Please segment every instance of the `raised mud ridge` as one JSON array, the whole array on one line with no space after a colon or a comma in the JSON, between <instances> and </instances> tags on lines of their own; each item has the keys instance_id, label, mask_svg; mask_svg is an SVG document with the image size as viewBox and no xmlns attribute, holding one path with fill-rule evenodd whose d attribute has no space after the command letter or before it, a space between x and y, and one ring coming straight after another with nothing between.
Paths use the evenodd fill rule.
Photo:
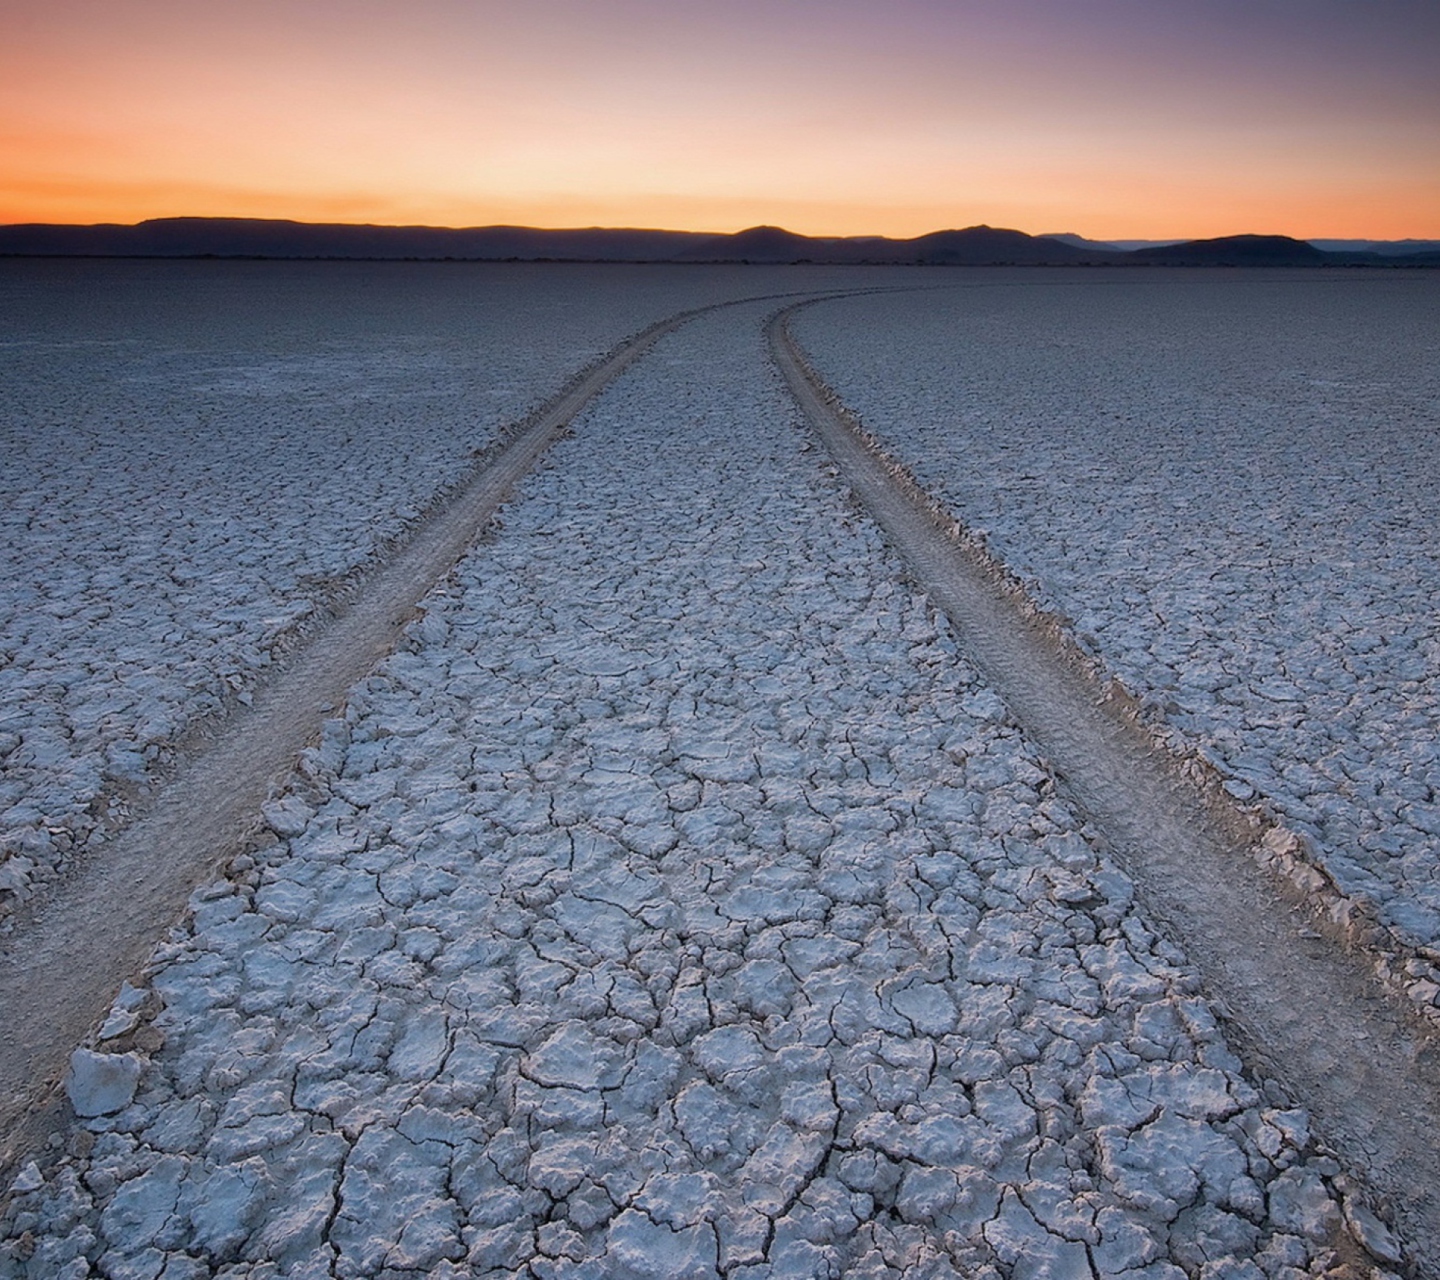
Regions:
<instances>
[{"instance_id":1,"label":"raised mud ridge","mask_svg":"<svg viewBox=\"0 0 1440 1280\"><path fill-rule=\"evenodd\" d=\"M481 457L477 470L444 499L387 561L356 586L353 604L298 651L281 672L254 691L253 705L213 728L214 743L193 756L141 814L95 855L78 858L66 876L20 909L0 959L0 1170L44 1136L60 1108L59 1086L68 1055L105 1013L122 981L141 967L153 946L180 915L194 887L235 855L261 824L261 806L345 692L392 649L419 602L473 544L513 487L586 404L661 338L712 306L674 314L630 337L584 370Z\"/></svg>"},{"instance_id":2,"label":"raised mud ridge","mask_svg":"<svg viewBox=\"0 0 1440 1280\"><path fill-rule=\"evenodd\" d=\"M1440 1087L1440 1021L1418 991L1436 958L1408 947L1374 920L1365 903L1346 897L1289 830L1226 795L1215 772L1193 755L1181 754L1140 716L1138 702L1078 647L1063 621L1037 608L1019 582L849 412L811 366L789 332L788 319L804 302L779 311L768 325L772 354L812 427L828 446L857 497L880 524L919 583L951 620L968 651L1046 756L1058 777L1136 879L1151 910L1172 929L1206 979L1208 996L1230 1021L1252 1069L1282 1081L1316 1116L1319 1130L1388 1204L1403 1236L1421 1259L1440 1260Z\"/></svg>"}]
</instances>

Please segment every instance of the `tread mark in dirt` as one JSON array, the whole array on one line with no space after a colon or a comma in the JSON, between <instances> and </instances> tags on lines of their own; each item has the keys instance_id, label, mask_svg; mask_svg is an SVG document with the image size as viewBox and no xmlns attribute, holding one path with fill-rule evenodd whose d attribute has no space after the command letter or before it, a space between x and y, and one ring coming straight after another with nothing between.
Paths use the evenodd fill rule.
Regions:
<instances>
[{"instance_id":1,"label":"tread mark in dirt","mask_svg":"<svg viewBox=\"0 0 1440 1280\"><path fill-rule=\"evenodd\" d=\"M1184 780L1173 757L1115 703L1084 659L1018 601L999 566L955 533L956 521L941 518L910 475L856 425L808 362L788 330L788 319L806 300L778 311L769 322L770 351L809 423L829 448L856 496L875 518L922 587L955 626L958 636L1073 796L1135 878L1151 911L1177 935L1207 982L1207 995L1227 1016L1251 1068L1283 1082L1315 1115L1321 1133L1392 1205L1400 1232L1429 1275L1440 1273L1440 1052L1431 1030L1369 971L1372 958L1314 936L1309 902L1261 866L1251 851L1261 835L1248 816Z\"/></svg>"},{"instance_id":2,"label":"tread mark in dirt","mask_svg":"<svg viewBox=\"0 0 1440 1280\"><path fill-rule=\"evenodd\" d=\"M189 761L140 815L98 854L78 859L63 879L25 906L0 956L0 1170L8 1169L48 1131L65 1110L59 1084L69 1054L105 1012L123 980L135 973L168 927L180 916L194 887L235 855L260 825L260 806L349 688L392 650L419 602L465 553L516 484L584 406L665 335L722 303L672 315L633 335L572 379L556 396L515 427L505 442L361 585L354 603L255 692L253 705L220 726L220 736Z\"/></svg>"},{"instance_id":3,"label":"tread mark in dirt","mask_svg":"<svg viewBox=\"0 0 1440 1280\"><path fill-rule=\"evenodd\" d=\"M629 337L579 373L552 398L519 424L403 543L359 585L353 603L254 692L253 705L213 728L214 739L178 768L175 776L100 853L77 858L67 873L24 906L0 949L0 1175L5 1175L65 1118L60 1082L70 1053L105 1014L122 982L140 969L156 942L182 914L192 890L231 859L261 826L260 807L353 684L391 652L418 604L468 550L516 485L583 407L665 336L700 315L753 302L889 291L852 288L817 292L813 289L736 298L676 313Z\"/></svg>"}]
</instances>

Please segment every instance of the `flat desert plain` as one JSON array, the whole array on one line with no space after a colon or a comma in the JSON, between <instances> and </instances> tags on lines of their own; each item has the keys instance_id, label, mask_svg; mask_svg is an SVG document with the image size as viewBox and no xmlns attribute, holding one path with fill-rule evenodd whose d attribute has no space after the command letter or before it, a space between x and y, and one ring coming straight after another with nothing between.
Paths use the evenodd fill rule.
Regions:
<instances>
[{"instance_id":1,"label":"flat desert plain","mask_svg":"<svg viewBox=\"0 0 1440 1280\"><path fill-rule=\"evenodd\" d=\"M989 1280L1377 1280L1440 1268L1433 1134L1440 960L1437 632L1440 277L1436 273L9 261L0 264L0 618L0 969L7 1040L58 1024L61 1051L0 1082L11 1130L0 1202L0 1277L962 1277ZM1119 839L866 504L776 366L774 313L792 306L787 332L836 409L969 552L1006 575L1006 596L1097 683L1163 769L1256 838L1234 856L1273 881L1254 918L1355 974L1356 995L1329 1007L1257 961L1248 980L1292 1009L1298 1039L1329 1027L1335 1071L1288 1065L1290 1041L1213 974L1255 935L1177 920L1140 842ZM210 835L224 782L192 783L301 663L536 422L550 443L395 621L398 638L316 714L240 823ZM86 906L86 885L159 856L186 907L154 928L126 892ZM1375 1066L1409 1092L1356 1098L1357 1131L1323 1082ZM147 841L145 824L181 795L195 808L192 840ZM65 929L113 961L26 964ZM1392 1032L1351 1031L1374 1005ZM671 317L620 360L606 354Z\"/></svg>"}]
</instances>

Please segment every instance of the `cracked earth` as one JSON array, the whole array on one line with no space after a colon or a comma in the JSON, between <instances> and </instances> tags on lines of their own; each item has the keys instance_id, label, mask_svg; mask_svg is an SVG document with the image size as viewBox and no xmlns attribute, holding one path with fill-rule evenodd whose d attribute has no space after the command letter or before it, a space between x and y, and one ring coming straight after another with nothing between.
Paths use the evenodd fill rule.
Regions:
<instances>
[{"instance_id":1,"label":"cracked earth","mask_svg":"<svg viewBox=\"0 0 1440 1280\"><path fill-rule=\"evenodd\" d=\"M758 308L693 320L600 396L519 490L497 528L427 600L399 650L359 684L264 812L268 833L193 897L191 909L74 1060L69 1090L78 1118L12 1181L4 1212L0 1276L391 1276L678 1277L925 1276L1279 1280L1382 1276L1400 1253L1293 1097L1244 1071L1184 954L1148 923L1131 882L1058 793L1048 770L811 442L763 349Z\"/></svg>"}]
</instances>

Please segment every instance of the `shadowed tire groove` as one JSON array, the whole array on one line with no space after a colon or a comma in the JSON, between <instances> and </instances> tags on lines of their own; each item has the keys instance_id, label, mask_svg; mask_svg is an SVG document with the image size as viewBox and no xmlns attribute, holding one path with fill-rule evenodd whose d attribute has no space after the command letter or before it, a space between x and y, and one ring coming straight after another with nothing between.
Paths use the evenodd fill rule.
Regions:
<instances>
[{"instance_id":1,"label":"shadowed tire groove","mask_svg":"<svg viewBox=\"0 0 1440 1280\"><path fill-rule=\"evenodd\" d=\"M1367 962L1309 930L1311 903L1257 863L1250 850L1259 835L1247 814L1226 808L1182 778L1173 760L1144 729L1107 702L1108 689L1016 601L993 564L955 540L899 466L852 426L789 333L786 322L801 303L778 312L769 324L770 351L809 422L835 457L847 482L886 534L1072 795L1135 877L1143 899L1180 939L1207 982L1207 995L1227 1014L1251 1067L1284 1083L1314 1114L1319 1132L1388 1204L1422 1275L1440 1275L1440 1151L1432 1137L1440 1126L1440 1056L1427 1027L1369 972Z\"/></svg>"}]
</instances>

